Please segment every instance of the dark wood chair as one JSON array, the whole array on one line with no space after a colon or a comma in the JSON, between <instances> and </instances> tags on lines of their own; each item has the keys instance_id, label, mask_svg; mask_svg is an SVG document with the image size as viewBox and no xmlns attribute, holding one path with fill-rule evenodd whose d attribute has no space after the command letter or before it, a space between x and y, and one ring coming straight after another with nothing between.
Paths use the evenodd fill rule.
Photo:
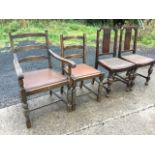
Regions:
<instances>
[{"instance_id":1,"label":"dark wood chair","mask_svg":"<svg viewBox=\"0 0 155 155\"><path fill-rule=\"evenodd\" d=\"M150 76L153 71L153 66L155 62L155 60L151 58L144 56L143 56L136 54L137 39L138 31L138 27L134 26L128 26L124 27L123 27L120 32L119 50L119 57L129 62L131 62L135 64L136 68L136 70L141 67L148 66L149 66L148 73L147 77L139 73L136 73L135 76L140 76L146 79L145 85L148 85L149 79L150 81ZM129 53L131 54L126 54Z\"/></svg>"},{"instance_id":2,"label":"dark wood chair","mask_svg":"<svg viewBox=\"0 0 155 155\"><path fill-rule=\"evenodd\" d=\"M91 66L86 64L86 36L84 33L83 36L65 36L61 35L60 37L61 49L61 56L67 59L81 59L82 61L82 63L77 64L75 68L71 68L71 74L72 88L71 92L72 96L72 100L71 101L73 106L73 110L75 110L75 106L76 102L75 103L76 94L76 90L77 82L80 82L80 88L84 87L90 91L97 96L97 99L99 102L100 98L101 87L103 79L103 74L98 70ZM98 92L97 93L84 84L84 80L88 80L93 78L99 78ZM70 43L68 46L66 42L70 40L73 40L77 42L79 41L83 43L79 45L71 45ZM64 74L68 74L68 69L64 67L64 63L62 61L62 73ZM80 53L78 53L77 54L76 49L80 49ZM62 94L63 92L63 87L62 89ZM70 51L67 51L68 50Z\"/></svg>"},{"instance_id":3,"label":"dark wood chair","mask_svg":"<svg viewBox=\"0 0 155 155\"><path fill-rule=\"evenodd\" d=\"M30 109L27 101L27 97L34 94L46 91L49 91L51 96L52 94L52 89L62 87L62 86L70 84L70 78L69 76L65 76L60 72L58 72L52 69L51 58L52 57L63 63L67 64L69 69L72 67L76 67L75 66L74 62L65 59L61 57L56 54L50 49L49 50L48 39L48 33L46 30L45 33L33 33L17 34L13 34L9 33L10 40L11 46L11 50L13 53L13 62L14 66L18 79L20 90L21 100L27 127L27 128L31 128L31 123L29 115L30 112L40 108L42 107L38 107L34 109ZM20 63L28 62L33 61L38 61L40 60L44 60L48 61L48 65L47 68L43 69L36 70L23 72L23 70L21 67ZM35 38L39 38L39 37L44 39L44 43L40 44L19 46L16 45L16 41L19 39L26 38L30 38L28 37ZM55 102L61 101L65 102L67 105L68 110L71 110L72 105L67 101L60 96L53 92L53 93L60 99ZM19 60L19 53L23 53L26 52L29 54L30 50L32 50L35 49L35 51L33 55L29 56L23 56ZM45 55L39 55L37 54L41 49L44 50Z\"/></svg>"},{"instance_id":4,"label":"dark wood chair","mask_svg":"<svg viewBox=\"0 0 155 155\"><path fill-rule=\"evenodd\" d=\"M96 52L95 67L97 70L99 65L108 71L108 75L107 80L108 81L104 82L104 89L105 87L107 94L106 94L108 97L111 90L111 84L116 81L120 81L126 84L127 86L127 90L131 90L131 83L133 82L134 66L135 66L134 64L116 57L117 47L118 32L116 28L112 29L107 27L108 28L102 28L97 31L96 48ZM123 76L120 74L118 74L123 72L126 72L126 74L127 75Z\"/></svg>"}]
</instances>

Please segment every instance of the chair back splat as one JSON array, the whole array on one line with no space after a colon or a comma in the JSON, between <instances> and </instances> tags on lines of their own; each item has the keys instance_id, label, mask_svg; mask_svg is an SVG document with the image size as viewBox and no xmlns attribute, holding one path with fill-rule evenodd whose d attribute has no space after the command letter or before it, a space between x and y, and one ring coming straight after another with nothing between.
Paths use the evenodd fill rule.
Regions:
<instances>
[{"instance_id":1,"label":"chair back splat","mask_svg":"<svg viewBox=\"0 0 155 155\"><path fill-rule=\"evenodd\" d=\"M95 66L97 69L97 62L100 56L107 55L113 55L113 57L116 57L117 47L117 43L118 33L117 29L113 28L115 29L109 28L102 28L97 31L96 46L96 57ZM112 49L111 47L112 44ZM113 37L112 35L113 33Z\"/></svg>"},{"instance_id":2,"label":"chair back splat","mask_svg":"<svg viewBox=\"0 0 155 155\"><path fill-rule=\"evenodd\" d=\"M133 52L134 55L136 52L137 39L138 31L138 27L134 26L129 26L127 27L123 27L120 31L120 35L119 48L119 52L118 56L121 57L121 54L125 52Z\"/></svg>"}]
</instances>

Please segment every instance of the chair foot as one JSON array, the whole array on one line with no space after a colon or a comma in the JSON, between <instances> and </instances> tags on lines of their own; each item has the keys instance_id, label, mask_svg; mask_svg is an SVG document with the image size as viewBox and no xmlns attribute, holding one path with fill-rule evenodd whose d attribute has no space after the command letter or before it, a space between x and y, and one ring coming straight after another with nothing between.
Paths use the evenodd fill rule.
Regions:
<instances>
[{"instance_id":1,"label":"chair foot","mask_svg":"<svg viewBox=\"0 0 155 155\"><path fill-rule=\"evenodd\" d=\"M76 110L76 106L77 105L73 104L72 109L72 111L75 111Z\"/></svg>"},{"instance_id":2,"label":"chair foot","mask_svg":"<svg viewBox=\"0 0 155 155\"><path fill-rule=\"evenodd\" d=\"M31 128L32 127L31 122L30 120L27 120L26 123L27 128Z\"/></svg>"},{"instance_id":3,"label":"chair foot","mask_svg":"<svg viewBox=\"0 0 155 155\"><path fill-rule=\"evenodd\" d=\"M72 105L67 105L67 112L72 112Z\"/></svg>"}]
</instances>

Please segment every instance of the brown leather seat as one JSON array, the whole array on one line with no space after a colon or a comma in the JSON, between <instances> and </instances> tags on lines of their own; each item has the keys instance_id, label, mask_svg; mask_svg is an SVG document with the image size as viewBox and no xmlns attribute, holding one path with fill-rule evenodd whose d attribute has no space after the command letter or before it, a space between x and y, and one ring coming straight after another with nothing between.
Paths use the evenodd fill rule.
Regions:
<instances>
[{"instance_id":1,"label":"brown leather seat","mask_svg":"<svg viewBox=\"0 0 155 155\"><path fill-rule=\"evenodd\" d=\"M131 54L133 55L122 56L122 58L137 65L138 66L148 65L149 64L154 62L155 60L151 58L146 57L139 55L135 54Z\"/></svg>"},{"instance_id":2,"label":"brown leather seat","mask_svg":"<svg viewBox=\"0 0 155 155\"><path fill-rule=\"evenodd\" d=\"M86 64L79 64L74 68L72 68L72 72L71 76L73 79L73 80L77 79L75 80L82 78L86 76L87 77L96 76L94 75L98 76L96 75L101 75L102 73L98 70L97 70L93 67L90 66Z\"/></svg>"},{"instance_id":3,"label":"brown leather seat","mask_svg":"<svg viewBox=\"0 0 155 155\"><path fill-rule=\"evenodd\" d=\"M28 72L25 72L24 75L24 81L23 79L24 85L24 89L28 92L35 90L41 87L42 88L53 85L58 85L56 84L64 83L66 81L67 83L67 77L58 72L55 71L50 69L42 69L40 70Z\"/></svg>"},{"instance_id":4,"label":"brown leather seat","mask_svg":"<svg viewBox=\"0 0 155 155\"><path fill-rule=\"evenodd\" d=\"M127 61L123 60L119 58L111 58L107 59L102 59L97 61L101 64L99 65L101 65L109 70L114 71L119 71L120 70L121 71L126 70L126 69L134 66L134 64Z\"/></svg>"}]
</instances>

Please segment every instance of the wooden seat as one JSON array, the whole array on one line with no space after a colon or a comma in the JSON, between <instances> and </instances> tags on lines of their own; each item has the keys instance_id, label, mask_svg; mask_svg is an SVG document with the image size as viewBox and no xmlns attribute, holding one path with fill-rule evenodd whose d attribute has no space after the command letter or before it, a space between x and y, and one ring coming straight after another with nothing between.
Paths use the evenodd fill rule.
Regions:
<instances>
[{"instance_id":1,"label":"wooden seat","mask_svg":"<svg viewBox=\"0 0 155 155\"><path fill-rule=\"evenodd\" d=\"M120 33L119 50L119 57L127 61L134 63L136 67L136 69L137 71L139 67L148 66L149 66L148 73L148 75L146 76L142 74L138 73L135 74L135 78L137 76L140 76L146 79L145 85L148 85L148 83L150 79L150 77L153 71L153 66L155 62L155 60L151 58L143 56L136 54L137 41L138 31L138 27L132 26L127 26L122 28ZM123 55L126 53L128 53L128 55Z\"/></svg>"},{"instance_id":2,"label":"wooden seat","mask_svg":"<svg viewBox=\"0 0 155 155\"><path fill-rule=\"evenodd\" d=\"M137 67L144 66L148 65L154 62L155 60L151 58L142 56L141 55L133 54L132 55L122 56L122 58L126 60L135 64L136 64Z\"/></svg>"},{"instance_id":3,"label":"wooden seat","mask_svg":"<svg viewBox=\"0 0 155 155\"><path fill-rule=\"evenodd\" d=\"M98 61L101 66L103 66L109 70L114 71L123 71L127 69L125 68L130 68L131 67L132 68L134 66L133 63L128 62L120 59L118 58L111 58L107 59L102 59Z\"/></svg>"},{"instance_id":4,"label":"wooden seat","mask_svg":"<svg viewBox=\"0 0 155 155\"><path fill-rule=\"evenodd\" d=\"M76 67L71 69L72 75L71 73L71 77L75 80L79 80L85 77L89 77L88 78L97 75L95 76L99 76L101 73L101 72L86 64L77 64Z\"/></svg>"},{"instance_id":5,"label":"wooden seat","mask_svg":"<svg viewBox=\"0 0 155 155\"><path fill-rule=\"evenodd\" d=\"M55 88L59 88L65 85L70 85L70 78L68 74L68 76L62 75L63 74L52 69L51 58L52 57L65 64L68 65L69 70L71 70L71 68L76 66L74 62L68 60L63 58L56 54L50 49L49 50L48 41L48 33L46 30L45 33L34 33L16 34L14 35L10 33L9 34L11 46L11 50L13 53L13 62L16 73L17 74L20 91L21 101L26 122L27 128L31 128L31 123L30 119L29 114L31 111L36 110L45 106L34 108L36 109L29 109L27 98L29 96L38 93L48 91L50 95L54 94L60 99L54 102L62 101L65 102L67 106L67 110L70 111L72 110L72 106L68 99L70 98L68 96L69 94L67 89L67 98L65 101L61 96L51 91ZM23 71L20 64L21 63L32 61L41 61L39 60L44 60L48 61L48 66L44 69L37 70L24 72ZM17 41L15 40L19 38L20 38L20 40L29 38L33 38L34 36L35 38L39 37L44 39L44 46L43 44L42 46L43 42L39 45L34 45L16 46ZM27 52L27 54L28 54L32 53L28 51L35 49L34 53L36 53L36 55L24 56L23 57L19 59L17 53L23 52ZM43 55L38 55L37 52L43 49L45 54Z\"/></svg>"},{"instance_id":6,"label":"wooden seat","mask_svg":"<svg viewBox=\"0 0 155 155\"><path fill-rule=\"evenodd\" d=\"M104 84L104 88L106 89L107 95L108 97L111 90L111 84L116 81L120 81L126 84L127 86L127 90L131 90L132 87L134 70L135 65L132 63L121 59L116 57L117 48L117 44L118 34L117 29L106 28L102 28L97 31L96 46L96 51L95 66L96 70L100 64L100 66L101 66L108 71L108 76L107 80ZM126 76L124 77L120 74L118 74L122 72L126 72ZM107 58L106 56L113 56ZM93 82L94 84L94 79ZM112 44L112 48L111 46ZM102 55L102 59L101 57Z\"/></svg>"},{"instance_id":7,"label":"wooden seat","mask_svg":"<svg viewBox=\"0 0 155 155\"><path fill-rule=\"evenodd\" d=\"M23 80L24 84L24 88L26 91L27 92L32 92L41 88L44 88L58 85L63 84L66 82L67 84L68 80L67 77L63 75L59 72L53 71L55 70L47 69L43 69L41 70L33 71L29 72L25 72L24 74L24 78Z\"/></svg>"},{"instance_id":8,"label":"wooden seat","mask_svg":"<svg viewBox=\"0 0 155 155\"><path fill-rule=\"evenodd\" d=\"M84 87L90 91L97 96L97 100L99 101L100 99L100 95L101 91L100 91L102 83L103 78L103 74L98 70L86 64L86 38L85 34L82 36L65 36L61 35L60 37L61 49L61 56L68 59L82 59L82 63L78 64L77 63L75 68L71 68L71 70L70 71L67 67L63 70L62 71L63 74L69 74L69 70L70 72L72 87L71 89L72 97L73 110L75 110L76 100L76 90L77 82L81 81L80 82L80 88ZM98 90L97 93L91 89L87 87L84 83L85 80L91 79L94 78L99 78ZM71 45L73 44L67 45L65 42L71 40L78 40L82 42L82 45ZM76 53L75 49L79 49L80 54L78 53ZM63 93L63 88L62 86L61 93ZM65 50L69 50L71 51L67 51L67 55ZM62 66L64 66L63 62L62 65Z\"/></svg>"}]
</instances>

